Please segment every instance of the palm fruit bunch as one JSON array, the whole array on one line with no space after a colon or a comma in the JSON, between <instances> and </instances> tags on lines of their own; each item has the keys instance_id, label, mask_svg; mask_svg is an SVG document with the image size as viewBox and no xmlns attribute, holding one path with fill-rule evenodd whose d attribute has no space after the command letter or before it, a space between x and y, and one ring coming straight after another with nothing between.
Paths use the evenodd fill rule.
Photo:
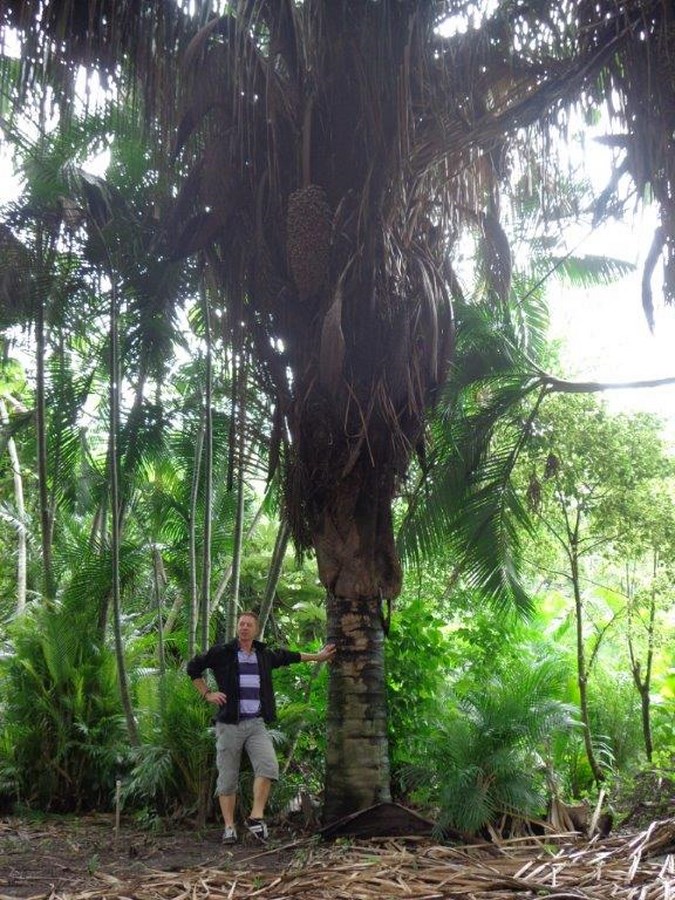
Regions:
<instances>
[{"instance_id":1,"label":"palm fruit bunch","mask_svg":"<svg viewBox=\"0 0 675 900\"><path fill-rule=\"evenodd\" d=\"M305 300L314 295L320 290L327 276L329 261L332 224L332 215L324 189L317 185L311 184L289 194L286 227L288 265L300 300Z\"/></svg>"}]
</instances>

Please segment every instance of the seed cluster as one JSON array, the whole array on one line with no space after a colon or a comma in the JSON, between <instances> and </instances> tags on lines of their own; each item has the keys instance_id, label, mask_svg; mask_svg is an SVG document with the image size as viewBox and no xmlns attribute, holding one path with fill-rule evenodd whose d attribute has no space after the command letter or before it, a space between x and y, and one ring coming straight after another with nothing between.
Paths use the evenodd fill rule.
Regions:
<instances>
[{"instance_id":1,"label":"seed cluster","mask_svg":"<svg viewBox=\"0 0 675 900\"><path fill-rule=\"evenodd\" d=\"M312 184L291 193L288 200L287 223L287 253L290 272L297 289L299 300L305 300L316 294L321 288L327 276L330 252L332 219L331 212L324 189L317 185Z\"/></svg>"}]
</instances>

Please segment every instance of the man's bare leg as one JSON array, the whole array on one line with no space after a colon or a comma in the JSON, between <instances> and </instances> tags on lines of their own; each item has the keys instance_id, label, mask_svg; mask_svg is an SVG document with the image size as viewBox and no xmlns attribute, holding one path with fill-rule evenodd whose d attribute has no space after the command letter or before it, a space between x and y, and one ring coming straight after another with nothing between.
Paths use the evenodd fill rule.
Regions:
<instances>
[{"instance_id":1,"label":"man's bare leg","mask_svg":"<svg viewBox=\"0 0 675 900\"><path fill-rule=\"evenodd\" d=\"M234 828L234 818L236 803L236 793L234 794L226 795L222 794L218 795L219 804L225 825Z\"/></svg>"},{"instance_id":2,"label":"man's bare leg","mask_svg":"<svg viewBox=\"0 0 675 900\"><path fill-rule=\"evenodd\" d=\"M250 816L253 819L263 819L265 807L269 796L272 783L271 780L262 776L256 776L253 785L253 804Z\"/></svg>"}]
</instances>

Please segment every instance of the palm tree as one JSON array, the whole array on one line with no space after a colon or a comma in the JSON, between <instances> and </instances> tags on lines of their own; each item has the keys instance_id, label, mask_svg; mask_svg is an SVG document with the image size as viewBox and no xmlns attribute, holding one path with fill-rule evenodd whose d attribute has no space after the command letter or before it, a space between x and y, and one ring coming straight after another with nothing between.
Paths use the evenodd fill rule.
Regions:
<instances>
[{"instance_id":1,"label":"palm tree","mask_svg":"<svg viewBox=\"0 0 675 900\"><path fill-rule=\"evenodd\" d=\"M550 765L546 752L555 737L570 732L576 725L573 708L562 701L566 672L560 659L519 659L509 670L497 673L479 688L471 687L458 696L432 734L427 746L424 771L409 767L405 777L431 790L440 808L438 829L452 828L467 836L475 836L497 824L501 817L511 816L515 819L542 816L546 805L547 771Z\"/></svg>"},{"instance_id":2,"label":"palm tree","mask_svg":"<svg viewBox=\"0 0 675 900\"><path fill-rule=\"evenodd\" d=\"M509 147L520 129L546 123L582 94L591 101L617 89L626 103L626 166L642 189L649 182L663 206L662 238L670 250L673 242L672 78L650 79L657 62L673 60L673 11L660 0L582 0L579 4L502 1L494 13L479 20L473 5L459 0L376 2L369 0L232 0L223 16L211 18L192 40L184 57L184 111L176 140L187 176L167 229L170 255L204 252L222 289L231 328L243 321L277 408L272 445L284 444L285 514L298 548L313 548L328 600L328 633L340 650L331 672L326 819L369 806L388 796L382 605L400 592L401 570L393 536L391 503L413 454L422 447L425 416L446 376L453 340L452 298L457 282L448 260L463 223L479 224L485 239L489 292L496 304L509 293L510 259L499 228L499 187L509 172ZM7 4L7 19L27 29L28 44L50 53L25 53L27 80L54 50L63 48L71 64L91 61L109 69L121 59L145 80L149 112L163 106L158 150L165 155L176 112L172 89L179 50L200 22L168 1L150 7L136 1L90 3L86 24L77 3L45 1L40 28L50 39L39 39L30 2ZM440 28L474 9L474 27L445 37ZM209 16L211 3L198 4L200 17ZM639 153L647 139L649 155Z\"/></svg>"},{"instance_id":3,"label":"palm tree","mask_svg":"<svg viewBox=\"0 0 675 900\"><path fill-rule=\"evenodd\" d=\"M80 123L48 135L41 131L32 144L15 128L5 128L6 136L16 147L25 181L21 196L3 210L2 239L0 246L4 274L1 299L4 309L2 327L31 327L34 335L35 399L34 409L37 451L38 513L43 573L42 592L46 599L53 600L59 584L53 554L58 509L72 489L72 455L77 446L77 419L91 387L86 375L79 380L70 367L69 346L82 330L75 308L85 317L90 300L82 279L78 243L67 235L67 226L73 214L66 173L69 167L96 138L96 130L90 121L87 126Z\"/></svg>"}]
</instances>

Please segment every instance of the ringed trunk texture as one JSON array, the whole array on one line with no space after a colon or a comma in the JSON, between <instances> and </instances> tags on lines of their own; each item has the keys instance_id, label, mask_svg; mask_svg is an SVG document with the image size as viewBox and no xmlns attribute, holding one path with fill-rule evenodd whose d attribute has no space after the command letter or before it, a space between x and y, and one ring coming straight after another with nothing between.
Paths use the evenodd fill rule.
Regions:
<instances>
[{"instance_id":1,"label":"ringed trunk texture","mask_svg":"<svg viewBox=\"0 0 675 900\"><path fill-rule=\"evenodd\" d=\"M386 691L384 664L384 632L379 599L348 599L329 594L327 598L328 640L336 644L338 649L329 674L325 797L323 816L325 824L376 804L390 800Z\"/></svg>"},{"instance_id":2,"label":"ringed trunk texture","mask_svg":"<svg viewBox=\"0 0 675 900\"><path fill-rule=\"evenodd\" d=\"M390 778L388 752L386 686L384 662L384 622L382 614L382 599L392 599L400 593L401 571L394 543L391 509L393 474L362 460L324 496L325 504L313 535L320 577L327 590L327 638L338 649L329 670L325 798L323 815L325 825L390 799Z\"/></svg>"}]
</instances>

